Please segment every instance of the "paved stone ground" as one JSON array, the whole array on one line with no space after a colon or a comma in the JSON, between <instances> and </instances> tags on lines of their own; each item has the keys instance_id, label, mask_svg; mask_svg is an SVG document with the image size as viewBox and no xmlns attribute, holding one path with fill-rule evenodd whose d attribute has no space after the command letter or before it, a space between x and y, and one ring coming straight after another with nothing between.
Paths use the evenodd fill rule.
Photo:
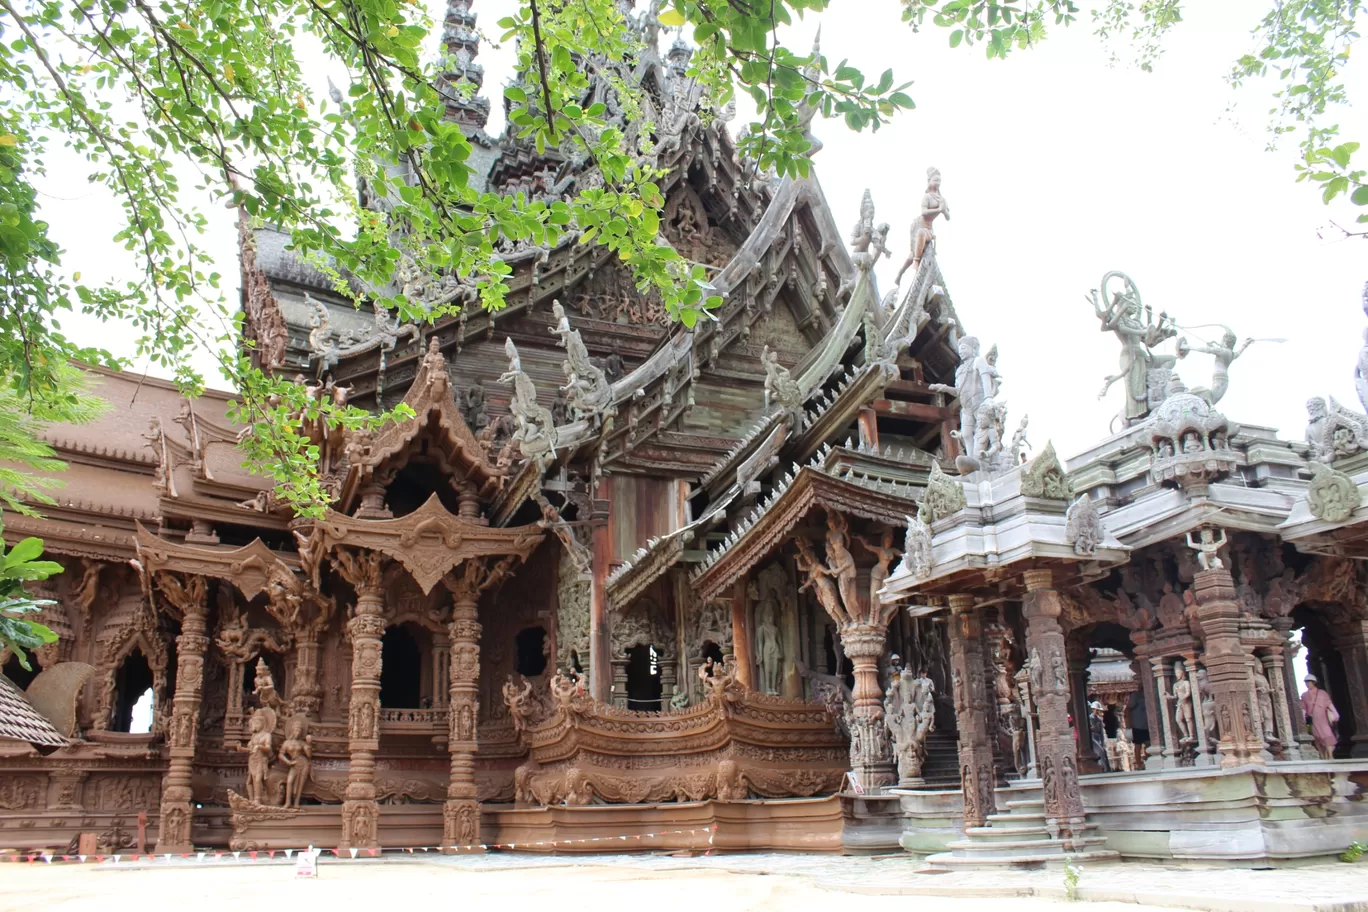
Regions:
<instances>
[{"instance_id":1,"label":"paved stone ground","mask_svg":"<svg viewBox=\"0 0 1368 912\"><path fill-rule=\"evenodd\" d=\"M920 864L908 857L868 858L771 854L682 857L635 855L605 856L536 856L504 853L461 857L421 856L352 861L323 858L318 881L296 881L290 864L261 862L173 863L103 865L7 864L0 868L0 911L95 910L121 912L192 909L196 912L303 912L312 908L385 912L420 912L414 905L459 902L461 909L494 909L506 912L585 909L711 912L769 909L848 908L857 903L861 912L902 912L935 896L935 912L1048 912L1066 907L1063 876L1060 871L919 873ZM1269 870L1200 869L1146 864L1113 864L1083 868L1079 896L1096 912L1136 912L1164 907L1204 909L1213 912L1368 912L1368 863L1307 866Z\"/></svg>"}]
</instances>

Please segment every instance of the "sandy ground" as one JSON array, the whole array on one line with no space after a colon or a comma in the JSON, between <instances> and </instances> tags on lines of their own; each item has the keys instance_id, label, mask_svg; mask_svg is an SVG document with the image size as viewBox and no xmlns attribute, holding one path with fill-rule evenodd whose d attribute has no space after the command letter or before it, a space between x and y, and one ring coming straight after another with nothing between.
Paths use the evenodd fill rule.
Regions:
<instances>
[{"instance_id":1,"label":"sandy ground","mask_svg":"<svg viewBox=\"0 0 1368 912\"><path fill-rule=\"evenodd\" d=\"M377 912L418 912L423 908L520 912L531 910L647 910L651 912L733 912L768 909L837 911L857 905L861 912L906 912L912 906L947 912L1042 912L1076 904L1029 898L947 898L855 895L821 887L804 877L700 870L654 871L572 862L566 867L489 871L461 870L441 863L405 862L329 863L323 860L317 880L297 880L292 867L275 864L109 868L91 865L6 864L0 871L0 909L33 912L83 910L156 912L163 909L199 912L304 912L308 910L373 910ZM1155 907L1116 903L1088 903L1088 912L1144 912Z\"/></svg>"}]
</instances>

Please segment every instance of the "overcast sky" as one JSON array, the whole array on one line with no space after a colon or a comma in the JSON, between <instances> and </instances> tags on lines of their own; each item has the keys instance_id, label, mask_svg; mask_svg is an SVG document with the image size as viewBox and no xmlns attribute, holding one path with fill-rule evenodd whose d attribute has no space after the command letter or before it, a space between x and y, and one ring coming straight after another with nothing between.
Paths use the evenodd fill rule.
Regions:
<instances>
[{"instance_id":1,"label":"overcast sky","mask_svg":"<svg viewBox=\"0 0 1368 912\"><path fill-rule=\"evenodd\" d=\"M1294 182L1294 148L1266 152L1267 84L1235 93L1223 80L1231 61L1251 48L1250 29L1269 0L1187 3L1189 19L1171 35L1156 73L1114 67L1085 20L1054 32L1042 47L990 63L978 48L949 50L945 31L928 25L919 35L900 24L897 0L835 0L835 13L822 18L822 50L833 63L845 56L872 76L891 66L900 80L911 79L916 108L875 134L851 135L839 121L816 121L825 148L815 157L816 171L843 231L855 222L862 191L872 189L878 220L892 223L893 255L878 270L885 291L904 257L929 165L939 166L953 220L937 222L938 254L958 315L986 347L997 342L1012 425L1027 411L1036 448L1050 439L1069 456L1107 435L1110 417L1122 407L1119 384L1103 402L1096 397L1104 377L1116 370L1119 345L1101 331L1085 295L1109 269L1133 276L1146 304L1188 326L1225 322L1241 337L1286 337L1287 342L1256 344L1234 364L1222 410L1234 421L1280 428L1285 437L1302 438L1307 397L1329 394L1358 408L1352 374L1365 323L1360 298L1368 271L1368 240L1337 237L1328 220L1351 224L1353 206L1325 207L1311 188ZM84 164L71 159L52 167L41 201L71 268L86 279L133 276L122 249L107 240L117 229L118 212L100 189L86 185ZM236 301L236 236L232 212L211 207L208 238ZM509 76L510 50L484 46L479 59L486 67L485 91L495 110L490 132L501 129L501 87ZM66 321L76 337L127 351L129 333ZM1194 354L1179 366L1188 386L1209 383L1211 357ZM481 25L490 34L513 3L476 0ZM1363 105L1340 116L1348 138L1368 139ZM1352 95L1368 105L1368 77L1361 62L1350 73ZM818 20L810 18L793 29L792 46L807 48ZM1199 329L1202 338L1218 337L1220 329ZM429 0L440 20L441 0Z\"/></svg>"}]
</instances>

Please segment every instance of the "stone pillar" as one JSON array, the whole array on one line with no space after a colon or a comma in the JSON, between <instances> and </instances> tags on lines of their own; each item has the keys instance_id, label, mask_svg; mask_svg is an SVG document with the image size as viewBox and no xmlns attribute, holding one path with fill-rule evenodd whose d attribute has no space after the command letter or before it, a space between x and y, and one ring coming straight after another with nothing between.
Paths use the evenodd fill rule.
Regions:
<instances>
[{"instance_id":1,"label":"stone pillar","mask_svg":"<svg viewBox=\"0 0 1368 912\"><path fill-rule=\"evenodd\" d=\"M1055 838L1070 838L1081 834L1085 819L1074 754L1073 734L1068 723L1070 698L1069 679L1058 672L1065 668L1065 637L1058 620L1062 607L1059 595L1054 588L1050 570L1032 570L1025 573L1026 596L1023 602L1023 612L1027 622L1026 644L1032 676L1039 679L1032 681L1039 727L1036 752L1042 787L1046 825Z\"/></svg>"},{"instance_id":2,"label":"stone pillar","mask_svg":"<svg viewBox=\"0 0 1368 912\"><path fill-rule=\"evenodd\" d=\"M187 597L173 600L182 611L181 632L176 640L177 652L176 684L169 730L169 766L163 782L156 853L192 852L192 830L193 812L191 780L196 744L202 693L204 656L209 643L206 633L206 586L203 578L199 577L179 590Z\"/></svg>"},{"instance_id":3,"label":"stone pillar","mask_svg":"<svg viewBox=\"0 0 1368 912\"><path fill-rule=\"evenodd\" d=\"M854 676L851 753L852 768L866 791L875 791L897 784L897 772L887 727L884 723L883 695L879 680L879 664L883 655L886 639L886 627L877 624L847 623L839 628L840 641L845 655L851 662Z\"/></svg>"},{"instance_id":4,"label":"stone pillar","mask_svg":"<svg viewBox=\"0 0 1368 912\"><path fill-rule=\"evenodd\" d=\"M1161 718L1154 677L1150 672L1148 658L1150 637L1148 631L1132 631L1131 638L1136 647L1136 657L1133 667L1136 679L1140 684L1144 696L1149 736L1149 743L1146 749L1144 764L1146 769L1159 767L1162 750Z\"/></svg>"},{"instance_id":5,"label":"stone pillar","mask_svg":"<svg viewBox=\"0 0 1368 912\"><path fill-rule=\"evenodd\" d=\"M958 748L962 783L965 828L985 826L989 815L995 813L995 777L992 746L988 728L988 676L983 659L982 621L974 606L973 596L952 594L949 600L952 613L950 631L952 686L959 740Z\"/></svg>"},{"instance_id":6,"label":"stone pillar","mask_svg":"<svg viewBox=\"0 0 1368 912\"><path fill-rule=\"evenodd\" d=\"M294 675L290 686L291 706L295 712L317 722L322 704L322 689L320 683L320 653L319 630L312 626L304 626L298 632L296 639Z\"/></svg>"},{"instance_id":7,"label":"stone pillar","mask_svg":"<svg viewBox=\"0 0 1368 912\"><path fill-rule=\"evenodd\" d=\"M1282 649L1278 647L1262 658L1266 676L1269 682L1275 717L1279 738L1283 746L1283 760L1300 760L1301 756L1296 739L1284 683L1286 677Z\"/></svg>"},{"instance_id":8,"label":"stone pillar","mask_svg":"<svg viewBox=\"0 0 1368 912\"><path fill-rule=\"evenodd\" d=\"M625 654L621 656L615 656L611 661L612 674L611 695L611 704L621 708L627 708L627 693L628 671L630 660Z\"/></svg>"},{"instance_id":9,"label":"stone pillar","mask_svg":"<svg viewBox=\"0 0 1368 912\"><path fill-rule=\"evenodd\" d=\"M1331 631L1343 658L1343 665L1350 706L1337 708L1342 716L1350 716L1353 724L1353 733L1350 737L1350 756L1356 758L1368 756L1368 622L1357 620L1350 620L1332 625ZM1322 687L1328 687L1328 682L1323 682ZM1341 731L1345 728L1341 722Z\"/></svg>"},{"instance_id":10,"label":"stone pillar","mask_svg":"<svg viewBox=\"0 0 1368 912\"><path fill-rule=\"evenodd\" d=\"M1271 618L1270 623L1279 634L1283 645L1283 670L1282 689L1291 717L1297 721L1289 731L1289 735L1297 744L1296 756L1303 757L1315 756L1311 735L1307 731L1300 708L1300 693L1295 674L1295 656L1304 647L1293 641L1291 635L1294 621L1287 617ZM1270 685L1277 686L1277 682L1270 681Z\"/></svg>"},{"instance_id":11,"label":"stone pillar","mask_svg":"<svg viewBox=\"0 0 1368 912\"><path fill-rule=\"evenodd\" d=\"M599 503L608 505L609 515L601 516L595 511L592 539L592 578L590 582L589 616L590 692L595 699L608 704L611 700L612 670L611 657L611 623L606 590L606 581L612 556L610 482L605 478L598 486Z\"/></svg>"},{"instance_id":12,"label":"stone pillar","mask_svg":"<svg viewBox=\"0 0 1368 912\"><path fill-rule=\"evenodd\" d=\"M1153 669L1153 678L1160 715L1158 720L1160 725L1159 733L1162 741L1162 749L1159 766L1163 768L1176 767L1178 762L1177 735L1174 724L1167 680L1168 668L1166 660L1163 656L1156 656L1149 659Z\"/></svg>"},{"instance_id":13,"label":"stone pillar","mask_svg":"<svg viewBox=\"0 0 1368 912\"><path fill-rule=\"evenodd\" d=\"M1218 744L1222 767L1232 767L1271 758L1258 737L1258 729L1249 715L1249 691L1252 685L1248 664L1249 656L1239 637L1240 614L1231 573L1224 567L1197 572L1194 581L1198 620L1204 633L1205 647L1204 663L1216 709L1220 740Z\"/></svg>"},{"instance_id":14,"label":"stone pillar","mask_svg":"<svg viewBox=\"0 0 1368 912\"><path fill-rule=\"evenodd\" d=\"M662 693L661 703L658 709L663 710L669 708L671 699L676 693L678 677L676 660L672 658L660 660L660 670Z\"/></svg>"},{"instance_id":15,"label":"stone pillar","mask_svg":"<svg viewBox=\"0 0 1368 912\"><path fill-rule=\"evenodd\" d=\"M361 550L353 552L339 549L334 558L334 566L355 590L357 599L348 627L352 653L351 683L349 697L349 769L342 814L343 829L340 848L378 848L378 808L375 798L375 753L379 747L379 699L382 664L381 642L385 626L383 618L382 559L380 553Z\"/></svg>"},{"instance_id":16,"label":"stone pillar","mask_svg":"<svg viewBox=\"0 0 1368 912\"><path fill-rule=\"evenodd\" d=\"M748 599L746 582L742 580L735 584L731 605L731 618L733 638L733 653L736 659L737 677L747 688L754 688L754 659L750 628L748 621Z\"/></svg>"},{"instance_id":17,"label":"stone pillar","mask_svg":"<svg viewBox=\"0 0 1368 912\"><path fill-rule=\"evenodd\" d=\"M481 626L478 622L478 590L463 588L453 592L452 619L448 627L450 651L449 682L449 731L450 775L444 811L443 845L446 850L480 844L480 815L475 776L475 755L478 748L478 718Z\"/></svg>"}]
</instances>

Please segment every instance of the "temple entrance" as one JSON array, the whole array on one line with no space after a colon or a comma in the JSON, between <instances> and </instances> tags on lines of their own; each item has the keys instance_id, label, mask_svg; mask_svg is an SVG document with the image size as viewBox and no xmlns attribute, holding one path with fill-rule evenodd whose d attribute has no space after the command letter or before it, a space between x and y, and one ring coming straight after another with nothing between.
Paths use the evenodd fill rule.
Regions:
<instances>
[{"instance_id":1,"label":"temple entrance","mask_svg":"<svg viewBox=\"0 0 1368 912\"><path fill-rule=\"evenodd\" d=\"M2 670L5 677L22 690L26 690L42 669L37 657L31 651L27 653L27 659L31 669L25 669L20 663L17 655L13 655L5 662Z\"/></svg>"},{"instance_id":2,"label":"temple entrance","mask_svg":"<svg viewBox=\"0 0 1368 912\"><path fill-rule=\"evenodd\" d=\"M658 653L652 645L639 645L628 650L629 661L627 671L627 708L631 710L644 711L657 711L661 709L662 687Z\"/></svg>"},{"instance_id":3,"label":"temple entrance","mask_svg":"<svg viewBox=\"0 0 1368 912\"><path fill-rule=\"evenodd\" d=\"M412 625L404 624L390 627L385 631L382 641L382 659L380 705L384 708L420 708L423 704L423 652Z\"/></svg>"},{"instance_id":4,"label":"temple entrance","mask_svg":"<svg viewBox=\"0 0 1368 912\"><path fill-rule=\"evenodd\" d=\"M515 670L525 678L535 677L544 673L547 666L547 657L546 652L547 638L545 629L541 627L534 627L520 630L515 639Z\"/></svg>"},{"instance_id":5,"label":"temple entrance","mask_svg":"<svg viewBox=\"0 0 1368 912\"><path fill-rule=\"evenodd\" d=\"M1338 739L1333 755L1335 759L1350 758L1356 728L1344 656L1335 645L1335 638L1321 614L1308 605L1301 605L1292 613L1305 653L1305 671L1297 674L1296 689L1298 698L1306 692L1305 674L1314 675L1318 680L1320 687L1327 691L1341 718L1334 729ZM1307 731L1299 702L1290 707L1296 731ZM1307 746L1313 758L1315 750Z\"/></svg>"},{"instance_id":6,"label":"temple entrance","mask_svg":"<svg viewBox=\"0 0 1368 912\"><path fill-rule=\"evenodd\" d=\"M153 675L149 663L141 651L135 648L124 659L115 674L115 686L110 725L110 731L138 734L150 733L154 714Z\"/></svg>"},{"instance_id":7,"label":"temple entrance","mask_svg":"<svg viewBox=\"0 0 1368 912\"><path fill-rule=\"evenodd\" d=\"M1134 730L1148 730L1147 714L1142 710L1143 698L1134 665L1134 646L1126 629L1116 623L1102 622L1072 631L1068 636L1071 688L1071 715L1074 721L1083 769L1088 772L1115 772L1129 770L1143 765L1134 747ZM1143 718L1131 719L1131 713Z\"/></svg>"}]
</instances>

